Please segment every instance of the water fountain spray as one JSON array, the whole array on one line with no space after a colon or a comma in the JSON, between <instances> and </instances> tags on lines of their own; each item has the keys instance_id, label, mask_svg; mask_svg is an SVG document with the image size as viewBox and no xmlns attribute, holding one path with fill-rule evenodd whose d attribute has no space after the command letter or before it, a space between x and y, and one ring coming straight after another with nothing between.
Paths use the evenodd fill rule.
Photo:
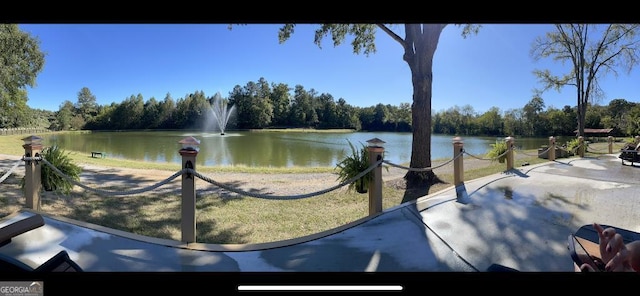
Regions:
<instances>
[{"instance_id":1,"label":"water fountain spray","mask_svg":"<svg viewBox=\"0 0 640 296\"><path fill-rule=\"evenodd\" d=\"M231 116L235 110L235 105L228 107L228 102L224 99L217 93L214 97L211 103L211 109L214 117L214 121L219 130L221 135L225 135L225 130Z\"/></svg>"}]
</instances>

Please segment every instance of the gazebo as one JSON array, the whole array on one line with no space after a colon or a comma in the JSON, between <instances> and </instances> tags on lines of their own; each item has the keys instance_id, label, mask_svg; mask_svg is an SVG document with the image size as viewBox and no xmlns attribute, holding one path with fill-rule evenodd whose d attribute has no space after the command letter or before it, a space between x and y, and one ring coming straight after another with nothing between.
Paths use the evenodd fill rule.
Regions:
<instances>
[{"instance_id":1,"label":"gazebo","mask_svg":"<svg viewBox=\"0 0 640 296\"><path fill-rule=\"evenodd\" d=\"M590 136L593 138L610 136L609 135L613 130L613 128L586 128L584 129L585 137ZM573 132L577 135L578 135L578 131L577 129Z\"/></svg>"}]
</instances>

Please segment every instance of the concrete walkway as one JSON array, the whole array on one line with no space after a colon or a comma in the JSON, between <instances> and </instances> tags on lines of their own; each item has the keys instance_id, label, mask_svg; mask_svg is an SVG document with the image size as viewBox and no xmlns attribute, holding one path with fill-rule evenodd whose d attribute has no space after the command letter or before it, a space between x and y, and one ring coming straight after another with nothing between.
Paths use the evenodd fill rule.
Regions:
<instances>
[{"instance_id":1,"label":"concrete walkway","mask_svg":"<svg viewBox=\"0 0 640 296\"><path fill-rule=\"evenodd\" d=\"M11 243L0 248L0 253L14 257L35 268L62 250L66 250L74 261L86 271L195 272L400 272L466 272L485 271L491 264L496 263L522 271L539 272L574 272L574 267L567 249L567 236L583 225L598 222L640 232L640 167L622 165L616 154L606 154L596 158L572 158L517 168L509 172L496 174L467 182L458 188L451 188L387 210L379 215L353 223L335 231L281 243L248 246L230 245L184 244L174 241L148 238L71 220L45 215L44 226L15 237ZM25 210L0 221L0 227L35 213Z\"/></svg>"}]
</instances>

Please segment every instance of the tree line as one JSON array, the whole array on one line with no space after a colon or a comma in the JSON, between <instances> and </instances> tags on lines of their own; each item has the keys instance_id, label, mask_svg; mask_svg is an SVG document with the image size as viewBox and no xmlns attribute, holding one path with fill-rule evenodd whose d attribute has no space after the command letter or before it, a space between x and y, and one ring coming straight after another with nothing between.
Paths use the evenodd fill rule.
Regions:
<instances>
[{"instance_id":1,"label":"tree line","mask_svg":"<svg viewBox=\"0 0 640 296\"><path fill-rule=\"evenodd\" d=\"M531 137L550 136L575 136L578 128L578 114L577 107L566 105L561 108L557 108L553 106L546 107L543 98L535 97L521 108L509 109L503 112L499 107L493 107L481 114L476 113L471 105L457 106L433 114L433 132L443 134L502 136L506 135ZM596 104L590 105L586 112L584 122L585 127L598 129L609 128L613 129L610 135L619 136L632 136L640 134L640 103L630 102L624 99L613 99L605 106Z\"/></svg>"},{"instance_id":2,"label":"tree line","mask_svg":"<svg viewBox=\"0 0 640 296\"><path fill-rule=\"evenodd\" d=\"M411 131L410 105L404 102L398 106L378 104L374 107L364 108L351 105L342 98L335 100L331 94L319 93L313 89L308 90L297 84L293 89L283 83L269 83L262 77L256 82L250 81L244 86L236 85L227 98L223 98L219 93L207 97L203 91L196 91L182 98L174 99L169 93L161 101L153 97L147 100L140 94L130 96L120 103L112 103L108 105L98 105L96 98L87 87L81 88L76 103L66 100L60 105L60 109L47 116L50 121L49 128L53 130L126 130L155 129L195 129L206 130L212 127L212 105L215 100L224 100L228 108L234 107L227 129L295 128L336 129L407 132Z\"/></svg>"},{"instance_id":3,"label":"tree line","mask_svg":"<svg viewBox=\"0 0 640 296\"><path fill-rule=\"evenodd\" d=\"M169 93L161 100L152 97L146 101L141 94L132 95L119 103L99 105L96 98L86 86L78 92L76 102L64 101L58 111L31 109L31 116L23 126L48 128L52 130L117 130L192 129L211 130L212 102L223 99L229 109L232 105L235 110L226 129L301 128L328 129L350 129L358 131L412 132L411 107L410 103L401 103L397 106L381 103L367 107L352 106L343 98L336 99L330 94L317 92L314 88L306 89L300 84L292 88L284 83L269 83L264 77L256 81L251 81L242 86L236 85L225 99L218 93L207 97L203 91L197 91L175 100ZM561 109L551 106L547 107L542 97L536 96L521 108L510 109L503 111L498 107L493 107L482 113L475 111L472 105L454 106L446 110L432 111L432 133L479 136L561 136L574 135L577 127L577 107L566 105ZM586 126L590 128L614 128L613 135L628 136L640 134L640 104L621 99L614 99L607 106L591 105L586 114Z\"/></svg>"}]
</instances>

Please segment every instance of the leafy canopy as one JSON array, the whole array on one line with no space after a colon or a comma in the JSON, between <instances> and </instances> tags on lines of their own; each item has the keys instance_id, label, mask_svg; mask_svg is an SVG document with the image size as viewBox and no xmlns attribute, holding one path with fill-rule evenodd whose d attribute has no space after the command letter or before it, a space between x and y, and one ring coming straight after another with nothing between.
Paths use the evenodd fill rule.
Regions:
<instances>
[{"instance_id":1,"label":"leafy canopy","mask_svg":"<svg viewBox=\"0 0 640 296\"><path fill-rule=\"evenodd\" d=\"M16 115L23 114L27 108L26 102L27 98L25 86L35 86L36 76L42 69L44 65L44 54L40 49L39 44L39 40L27 33L21 31L16 24L0 24L0 127L13 127L16 122Z\"/></svg>"}]
</instances>

